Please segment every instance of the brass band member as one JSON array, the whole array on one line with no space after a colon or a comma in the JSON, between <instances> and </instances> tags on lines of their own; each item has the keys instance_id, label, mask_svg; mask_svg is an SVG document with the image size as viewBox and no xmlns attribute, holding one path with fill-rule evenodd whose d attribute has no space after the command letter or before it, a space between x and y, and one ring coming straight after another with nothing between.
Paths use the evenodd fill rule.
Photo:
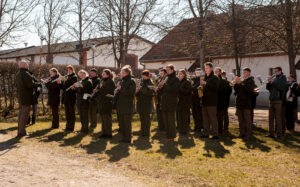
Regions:
<instances>
[{"instance_id":1,"label":"brass band member","mask_svg":"<svg viewBox=\"0 0 300 187\"><path fill-rule=\"evenodd\" d=\"M97 70L94 68L93 67L90 71L90 76L92 81L93 87L93 93L90 99L90 106L89 110L90 122L90 128L93 129L97 127L97 115L98 101L97 97L98 97L98 88L100 84L100 79L97 74Z\"/></svg>"},{"instance_id":2,"label":"brass band member","mask_svg":"<svg viewBox=\"0 0 300 187\"><path fill-rule=\"evenodd\" d=\"M276 130L277 138L280 139L281 138L282 132L283 131L282 124L282 102L284 98L284 93L286 89L287 80L285 75L283 75L281 67L275 67L274 70L276 77L274 78L270 77L266 86L267 90L269 90L270 94L269 98L270 102L269 113L269 135L266 136L268 137L275 138L275 132ZM275 128L274 125L274 120L275 122Z\"/></svg>"},{"instance_id":3,"label":"brass band member","mask_svg":"<svg viewBox=\"0 0 300 187\"><path fill-rule=\"evenodd\" d=\"M36 122L37 107L38 103L38 99L40 94L40 89L42 88L36 88L34 89L33 98L32 112L32 116L30 120L30 114L29 116L27 124L30 124L31 121L31 124L35 124ZM34 83L35 82L39 82L38 81L34 75L33 72L29 71L29 72L33 78Z\"/></svg>"},{"instance_id":4,"label":"brass band member","mask_svg":"<svg viewBox=\"0 0 300 187\"><path fill-rule=\"evenodd\" d=\"M115 95L117 95L117 109L122 136L122 140L121 142L127 143L131 143L131 138L132 126L131 128L132 115L134 112L134 98L136 90L136 86L135 82L132 78L132 72L130 66L125 66L121 69L121 73L122 79L121 83L115 90Z\"/></svg>"},{"instance_id":5,"label":"brass band member","mask_svg":"<svg viewBox=\"0 0 300 187\"><path fill-rule=\"evenodd\" d=\"M203 128L203 124L202 109L202 102L199 96L198 92L198 88L200 85L200 81L201 69L199 68L197 68L195 72L195 76L192 80L193 84L192 85L192 112L194 123L194 129L192 129L196 132L200 132Z\"/></svg>"},{"instance_id":6,"label":"brass band member","mask_svg":"<svg viewBox=\"0 0 300 187\"><path fill-rule=\"evenodd\" d=\"M163 119L161 108L160 106L161 106L162 87L160 88L158 87L156 91L157 97L156 113L157 113L158 128L160 131L164 131L165 129L165 125ZM157 85L159 85L162 80L164 80L167 75L166 69L162 68L159 71L159 78L157 82Z\"/></svg>"},{"instance_id":7,"label":"brass band member","mask_svg":"<svg viewBox=\"0 0 300 187\"><path fill-rule=\"evenodd\" d=\"M89 106L90 102L89 100L89 96L92 92L93 87L92 86L92 82L89 78L89 73L82 69L78 73L79 78L81 79L78 86L78 83L74 83L72 87L72 89L76 90L77 94L77 104L80 116L80 120L82 125L81 130L82 133L88 133L89 117Z\"/></svg>"},{"instance_id":8,"label":"brass band member","mask_svg":"<svg viewBox=\"0 0 300 187\"><path fill-rule=\"evenodd\" d=\"M218 90L219 85L219 81L218 77L214 75L212 63L208 62L209 63L205 63L205 72L206 74L204 80L199 82L203 85L203 96L202 101L203 105L202 110L203 120L204 130L202 138L208 138L209 136L210 128L210 124L212 127L212 135L213 135L212 139L218 139L218 131L217 110Z\"/></svg>"},{"instance_id":9,"label":"brass band member","mask_svg":"<svg viewBox=\"0 0 300 187\"><path fill-rule=\"evenodd\" d=\"M30 107L33 103L33 95L34 89L38 87L40 84L36 82L34 82L33 78L29 72L28 69L28 64L25 62L21 61L19 64L19 71L16 76L16 81L18 93L19 105L18 127L18 132L17 136L19 137L26 136L28 135L25 128L27 121L29 117L30 109Z\"/></svg>"},{"instance_id":10,"label":"brass band member","mask_svg":"<svg viewBox=\"0 0 300 187\"><path fill-rule=\"evenodd\" d=\"M61 84L63 84L63 88L62 103L63 103L65 108L66 122L66 127L65 131L73 131L75 126L75 111L76 95L76 91L72 89L69 89L73 84L77 82L77 77L75 73L74 67L70 65L66 66L67 72L66 80Z\"/></svg>"},{"instance_id":11,"label":"brass band member","mask_svg":"<svg viewBox=\"0 0 300 187\"><path fill-rule=\"evenodd\" d=\"M163 113L164 125L165 123L167 134L167 140L172 141L173 141L176 136L175 117L176 110L177 106L178 98L179 84L179 80L176 76L176 73L175 66L171 64L166 67L167 75L168 73L166 80L162 80L160 84L158 85L163 89L161 101L161 109Z\"/></svg>"},{"instance_id":12,"label":"brass band member","mask_svg":"<svg viewBox=\"0 0 300 187\"><path fill-rule=\"evenodd\" d=\"M243 80L242 80L238 77L235 78L235 83L234 88L236 95L236 105L239 124L240 133L239 138L243 138L247 140L252 137L251 136L252 132L251 115L252 98L256 87L254 80L254 78L250 76L251 72L252 71L248 68L244 68L243 71Z\"/></svg>"},{"instance_id":13,"label":"brass band member","mask_svg":"<svg viewBox=\"0 0 300 187\"><path fill-rule=\"evenodd\" d=\"M225 70L224 72L223 70L222 74L221 74L223 79L225 80L228 87L228 91L225 96L225 108L223 118L223 123L222 121L223 126L223 130L222 130L224 133L225 134L229 132L229 119L228 110L230 103L230 99L232 92L232 87L230 85L228 80L227 79Z\"/></svg>"},{"instance_id":14,"label":"brass band member","mask_svg":"<svg viewBox=\"0 0 300 187\"><path fill-rule=\"evenodd\" d=\"M187 134L189 128L190 122L190 118L191 98L191 85L190 81L187 80L187 74L185 70L184 69L180 69L182 70L179 70L179 78L180 82L179 87L179 99L178 103L176 116L177 118L177 126L179 130L180 134Z\"/></svg>"},{"instance_id":15,"label":"brass band member","mask_svg":"<svg viewBox=\"0 0 300 187\"><path fill-rule=\"evenodd\" d=\"M99 88L98 89L99 95L98 99L99 107L99 112L101 117L102 125L102 133L100 137L101 138L111 138L112 136L112 115L113 103L112 101L115 88L115 85L113 81L113 73L108 69L104 69L102 73L102 81Z\"/></svg>"},{"instance_id":16,"label":"brass band member","mask_svg":"<svg viewBox=\"0 0 300 187\"><path fill-rule=\"evenodd\" d=\"M222 78L224 77L221 76L222 72L222 69L218 67L216 67L215 70L215 75L218 76L219 80L218 97L217 111L218 127L218 131L219 135L225 134L228 133L228 123L223 123L227 109L226 103L226 99L230 94L232 91L232 87L230 86L228 81ZM228 116L228 113L227 114Z\"/></svg>"},{"instance_id":17,"label":"brass band member","mask_svg":"<svg viewBox=\"0 0 300 187\"><path fill-rule=\"evenodd\" d=\"M154 86L150 78L150 74L149 70L144 70L142 73L142 80L139 86L138 84L136 89L137 103L137 112L139 113L141 124L141 135L144 137L150 137L150 125L151 127L150 114L152 113L153 107L153 100L152 98L154 94Z\"/></svg>"},{"instance_id":18,"label":"brass band member","mask_svg":"<svg viewBox=\"0 0 300 187\"><path fill-rule=\"evenodd\" d=\"M49 71L50 75L50 78L44 81L46 82L45 85L47 87L48 91L48 102L47 104L51 107L52 113L52 129L59 128L59 112L60 96L61 82L58 78L60 75L57 69L55 68L51 68Z\"/></svg>"}]
</instances>

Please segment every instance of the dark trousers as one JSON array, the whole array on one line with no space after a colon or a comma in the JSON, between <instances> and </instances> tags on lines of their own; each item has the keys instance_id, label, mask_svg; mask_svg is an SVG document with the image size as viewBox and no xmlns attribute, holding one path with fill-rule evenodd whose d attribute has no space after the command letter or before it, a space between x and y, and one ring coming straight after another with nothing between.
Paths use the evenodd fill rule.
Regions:
<instances>
[{"instance_id":1,"label":"dark trousers","mask_svg":"<svg viewBox=\"0 0 300 187\"><path fill-rule=\"evenodd\" d=\"M156 109L157 117L158 125L158 129L162 131L165 130L165 125L164 124L162 112L159 105L157 105Z\"/></svg>"},{"instance_id":2,"label":"dark trousers","mask_svg":"<svg viewBox=\"0 0 300 187\"><path fill-rule=\"evenodd\" d=\"M52 128L59 128L59 106L50 106L52 111Z\"/></svg>"},{"instance_id":3,"label":"dark trousers","mask_svg":"<svg viewBox=\"0 0 300 187\"><path fill-rule=\"evenodd\" d=\"M79 109L80 119L82 127L81 128L81 132L88 133L89 121L89 106L81 106L77 109Z\"/></svg>"},{"instance_id":4,"label":"dark trousers","mask_svg":"<svg viewBox=\"0 0 300 187\"><path fill-rule=\"evenodd\" d=\"M218 128L219 135L220 134L229 132L228 131L229 121L228 112L228 108L218 108L217 111Z\"/></svg>"},{"instance_id":5,"label":"dark trousers","mask_svg":"<svg viewBox=\"0 0 300 187\"><path fill-rule=\"evenodd\" d=\"M189 127L190 123L190 112L191 111L187 110L176 111L177 126L179 130L179 132L184 134L188 132Z\"/></svg>"},{"instance_id":6,"label":"dark trousers","mask_svg":"<svg viewBox=\"0 0 300 187\"><path fill-rule=\"evenodd\" d=\"M25 128L29 117L30 111L30 105L21 105L19 108L18 125L18 135L26 135L26 130Z\"/></svg>"},{"instance_id":7,"label":"dark trousers","mask_svg":"<svg viewBox=\"0 0 300 187\"><path fill-rule=\"evenodd\" d=\"M73 131L75 126L75 105L73 104L69 105L65 105L65 109L66 121L66 129L69 130Z\"/></svg>"},{"instance_id":8,"label":"dark trousers","mask_svg":"<svg viewBox=\"0 0 300 187\"><path fill-rule=\"evenodd\" d=\"M102 126L102 131L103 135L108 136L112 136L112 114L110 113L101 113L100 116L101 116Z\"/></svg>"},{"instance_id":9,"label":"dark trousers","mask_svg":"<svg viewBox=\"0 0 300 187\"><path fill-rule=\"evenodd\" d=\"M286 126L287 130L293 131L295 128L294 113L295 109L296 109L293 102L286 102L286 108L285 112L286 122Z\"/></svg>"},{"instance_id":10,"label":"dark trousers","mask_svg":"<svg viewBox=\"0 0 300 187\"><path fill-rule=\"evenodd\" d=\"M149 138L150 134L151 122L150 118L150 114L144 113L140 113L139 116L140 116L141 126L141 135L144 136L148 136Z\"/></svg>"},{"instance_id":11,"label":"dark trousers","mask_svg":"<svg viewBox=\"0 0 300 187\"><path fill-rule=\"evenodd\" d=\"M202 108L203 120L203 124L204 130L203 134L206 136L209 136L210 130L210 126L212 126L212 135L214 136L218 136L218 129L217 112L217 107L215 106L203 106Z\"/></svg>"},{"instance_id":12,"label":"dark trousers","mask_svg":"<svg viewBox=\"0 0 300 187\"><path fill-rule=\"evenodd\" d=\"M167 138L172 139L176 137L176 133L175 118L175 111L163 111L163 118L167 133Z\"/></svg>"},{"instance_id":13,"label":"dark trousers","mask_svg":"<svg viewBox=\"0 0 300 187\"><path fill-rule=\"evenodd\" d=\"M89 109L90 125L91 128L96 128L97 126L97 113L98 103L94 101L90 103Z\"/></svg>"},{"instance_id":14,"label":"dark trousers","mask_svg":"<svg viewBox=\"0 0 300 187\"><path fill-rule=\"evenodd\" d=\"M131 124L132 118L132 114L119 114L119 119L120 125L122 136L122 141L129 142L131 142L131 138L132 128Z\"/></svg>"},{"instance_id":15,"label":"dark trousers","mask_svg":"<svg viewBox=\"0 0 300 187\"><path fill-rule=\"evenodd\" d=\"M270 134L274 136L274 135L276 131L277 136L281 136L282 132L282 102L278 101L279 102L272 102L270 103L269 112L269 130Z\"/></svg>"},{"instance_id":16,"label":"dark trousers","mask_svg":"<svg viewBox=\"0 0 300 187\"><path fill-rule=\"evenodd\" d=\"M199 105L192 105L192 114L194 122L194 130L199 131L202 129L203 129L203 124L202 109Z\"/></svg>"},{"instance_id":17,"label":"dark trousers","mask_svg":"<svg viewBox=\"0 0 300 187\"><path fill-rule=\"evenodd\" d=\"M237 112L239 124L240 136L241 137L249 138L251 136L252 132L251 115L251 110L249 109L241 109L237 108Z\"/></svg>"}]
</instances>

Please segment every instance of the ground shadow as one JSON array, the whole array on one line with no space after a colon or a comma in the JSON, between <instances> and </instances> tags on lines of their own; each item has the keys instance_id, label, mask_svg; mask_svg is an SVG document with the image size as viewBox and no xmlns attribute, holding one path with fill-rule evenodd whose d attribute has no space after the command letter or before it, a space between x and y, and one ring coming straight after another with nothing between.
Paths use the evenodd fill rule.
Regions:
<instances>
[{"instance_id":1,"label":"ground shadow","mask_svg":"<svg viewBox=\"0 0 300 187\"><path fill-rule=\"evenodd\" d=\"M186 149L191 148L195 146L194 138L193 135L189 134L183 135L180 134L178 139L178 143L181 147L182 149Z\"/></svg>"},{"instance_id":2,"label":"ground shadow","mask_svg":"<svg viewBox=\"0 0 300 187\"><path fill-rule=\"evenodd\" d=\"M85 136L89 135L85 133L80 133L82 132L78 133L74 136L63 140L63 143L59 146L73 146L79 144Z\"/></svg>"},{"instance_id":3,"label":"ground shadow","mask_svg":"<svg viewBox=\"0 0 300 187\"><path fill-rule=\"evenodd\" d=\"M266 144L266 142L257 138L255 138L257 137L253 135L250 140L243 140L243 143L244 141L246 147L248 148L246 149L258 149L262 151L263 152L270 152L271 150L272 149L268 146L264 145L265 142Z\"/></svg>"},{"instance_id":4,"label":"ground shadow","mask_svg":"<svg viewBox=\"0 0 300 187\"><path fill-rule=\"evenodd\" d=\"M207 152L203 154L203 155L207 157L212 157L212 152L214 153L216 158L224 158L226 154L229 154L230 152L229 150L225 149L226 148L222 145L221 144L219 140L215 140L207 138L205 140L204 138L205 145L203 149Z\"/></svg>"},{"instance_id":5,"label":"ground shadow","mask_svg":"<svg viewBox=\"0 0 300 187\"><path fill-rule=\"evenodd\" d=\"M14 131L18 129L18 127L11 127L9 128L0 130L0 134L6 134L10 131Z\"/></svg>"},{"instance_id":6,"label":"ground shadow","mask_svg":"<svg viewBox=\"0 0 300 187\"><path fill-rule=\"evenodd\" d=\"M62 140L64 137L65 136L68 134L64 132L58 132L47 136L44 137L46 138L41 141L46 142L58 141Z\"/></svg>"},{"instance_id":7,"label":"ground shadow","mask_svg":"<svg viewBox=\"0 0 300 187\"><path fill-rule=\"evenodd\" d=\"M220 137L219 141L222 142L223 142L224 145L228 146L232 146L237 143L232 140L236 138L233 134L229 133L227 133L227 134Z\"/></svg>"},{"instance_id":8,"label":"ground shadow","mask_svg":"<svg viewBox=\"0 0 300 187\"><path fill-rule=\"evenodd\" d=\"M160 148L157 152L158 152L162 153L166 155L166 158L173 159L174 159L178 156L182 156L182 152L178 149L178 143L173 141L161 140L160 143L161 143Z\"/></svg>"},{"instance_id":9,"label":"ground shadow","mask_svg":"<svg viewBox=\"0 0 300 187\"><path fill-rule=\"evenodd\" d=\"M145 137L139 136L137 140L133 141L133 145L135 146L137 150L146 150L152 148L152 146L149 140L149 137Z\"/></svg>"},{"instance_id":10,"label":"ground shadow","mask_svg":"<svg viewBox=\"0 0 300 187\"><path fill-rule=\"evenodd\" d=\"M19 143L21 138L19 137L15 137L13 138L12 138L3 142L0 142L0 152L4 151L4 153L0 153L0 157L1 156L9 151L14 148L17 147L16 144Z\"/></svg>"},{"instance_id":11,"label":"ground shadow","mask_svg":"<svg viewBox=\"0 0 300 187\"><path fill-rule=\"evenodd\" d=\"M43 136L47 134L53 130L52 128L47 128L49 129L45 129L34 131L36 132L31 133L29 138L38 138Z\"/></svg>"},{"instance_id":12,"label":"ground shadow","mask_svg":"<svg viewBox=\"0 0 300 187\"><path fill-rule=\"evenodd\" d=\"M118 144L111 149L106 151L105 153L109 156L109 161L112 162L116 162L122 159L123 158L125 158L129 156L129 148L130 144L128 143L120 143Z\"/></svg>"}]
</instances>

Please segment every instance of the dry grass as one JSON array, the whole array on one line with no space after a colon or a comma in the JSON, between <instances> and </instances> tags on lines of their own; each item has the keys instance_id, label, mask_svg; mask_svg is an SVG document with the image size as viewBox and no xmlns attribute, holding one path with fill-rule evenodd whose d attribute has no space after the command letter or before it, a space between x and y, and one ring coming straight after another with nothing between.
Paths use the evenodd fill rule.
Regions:
<instances>
[{"instance_id":1,"label":"dry grass","mask_svg":"<svg viewBox=\"0 0 300 187\"><path fill-rule=\"evenodd\" d=\"M119 144L120 136L116 130L119 126L115 122L113 126L114 132L113 139L109 140L99 139L100 131L100 123L93 133L86 135L78 133L64 133L62 129L65 123L61 123L61 129L51 130L51 124L44 119L40 118L38 124L30 126L26 129L32 134L30 138L30 143L37 141L42 142L44 146L61 147L72 155L77 151L84 156L90 156L96 167L100 167L104 164L112 164L137 177L141 175L166 181L174 182L181 186L183 185L192 186L208 185L217 186L296 186L300 184L300 140L299 133L291 134L287 134L283 140L277 141L263 137L268 132L263 128L258 128L254 129L254 139L246 142L236 138L238 131L237 125L235 121L231 125L230 130L231 134L218 140L200 139L198 134L191 133L186 136L179 136L174 143L165 141L165 134L157 132L157 121L152 122L151 137L149 141L139 137L139 123L135 114L133 125L133 145ZM15 133L17 124L14 122L0 124L0 133ZM76 130L80 130L80 123L76 121Z\"/></svg>"}]
</instances>

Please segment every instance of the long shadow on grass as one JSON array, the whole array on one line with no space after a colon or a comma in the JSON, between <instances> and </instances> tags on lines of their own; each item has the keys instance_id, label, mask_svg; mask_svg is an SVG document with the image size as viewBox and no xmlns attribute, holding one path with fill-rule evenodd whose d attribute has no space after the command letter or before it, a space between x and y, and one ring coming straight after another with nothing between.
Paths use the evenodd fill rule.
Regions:
<instances>
[{"instance_id":1,"label":"long shadow on grass","mask_svg":"<svg viewBox=\"0 0 300 187\"><path fill-rule=\"evenodd\" d=\"M136 148L138 150L146 150L152 148L152 146L149 140L150 139L145 137L139 136L138 139L133 142L133 144Z\"/></svg>"},{"instance_id":2,"label":"long shadow on grass","mask_svg":"<svg viewBox=\"0 0 300 187\"><path fill-rule=\"evenodd\" d=\"M245 144L245 146L249 149L259 149L264 152L270 152L271 150L272 149L268 146L267 146L263 144L267 142L264 141L259 139L254 136L251 136L253 137L249 140L243 140Z\"/></svg>"},{"instance_id":3,"label":"long shadow on grass","mask_svg":"<svg viewBox=\"0 0 300 187\"><path fill-rule=\"evenodd\" d=\"M0 134L6 134L10 131L14 131L18 129L18 127L11 127L9 128L0 130Z\"/></svg>"},{"instance_id":4,"label":"long shadow on grass","mask_svg":"<svg viewBox=\"0 0 300 187\"><path fill-rule=\"evenodd\" d=\"M87 145L83 146L84 150L85 148L87 152L89 154L101 153L106 150L106 147L109 140L107 139L103 139L95 138Z\"/></svg>"},{"instance_id":5,"label":"long shadow on grass","mask_svg":"<svg viewBox=\"0 0 300 187\"><path fill-rule=\"evenodd\" d=\"M165 132L159 131L157 131L152 138L154 140L158 140L160 144L160 149L156 152L162 153L166 155L166 158L173 159L174 159L178 156L182 156L182 154L180 150L178 148L178 143L176 142L168 141L166 140L166 136Z\"/></svg>"},{"instance_id":6,"label":"long shadow on grass","mask_svg":"<svg viewBox=\"0 0 300 187\"><path fill-rule=\"evenodd\" d=\"M112 162L116 162L122 159L123 158L125 158L129 156L129 148L130 144L124 143L120 143L118 144L111 149L106 151L105 153L109 156L109 161Z\"/></svg>"},{"instance_id":7,"label":"long shadow on grass","mask_svg":"<svg viewBox=\"0 0 300 187\"><path fill-rule=\"evenodd\" d=\"M212 152L214 153L216 158L224 158L226 154L229 154L230 152L229 150L225 149L226 148L222 145L221 145L219 140L214 140L206 138L205 140L204 138L205 145L203 149L207 152L203 154L203 155L207 157L212 157Z\"/></svg>"},{"instance_id":8,"label":"long shadow on grass","mask_svg":"<svg viewBox=\"0 0 300 187\"><path fill-rule=\"evenodd\" d=\"M178 140L178 144L182 146L181 147L182 149L186 149L191 148L195 146L195 144L193 136L189 134L183 135L180 134Z\"/></svg>"},{"instance_id":9,"label":"long shadow on grass","mask_svg":"<svg viewBox=\"0 0 300 187\"><path fill-rule=\"evenodd\" d=\"M59 141L62 140L67 134L64 132L59 132L46 136L46 138L41 141L45 142Z\"/></svg>"},{"instance_id":10,"label":"long shadow on grass","mask_svg":"<svg viewBox=\"0 0 300 187\"><path fill-rule=\"evenodd\" d=\"M38 130L32 133L31 134L29 138L38 138L43 136L52 131L54 129L49 128L47 129Z\"/></svg>"},{"instance_id":11,"label":"long shadow on grass","mask_svg":"<svg viewBox=\"0 0 300 187\"><path fill-rule=\"evenodd\" d=\"M85 133L77 133L76 135L69 138L63 140L63 143L59 146L71 146L79 144L85 136L89 135Z\"/></svg>"}]
</instances>

